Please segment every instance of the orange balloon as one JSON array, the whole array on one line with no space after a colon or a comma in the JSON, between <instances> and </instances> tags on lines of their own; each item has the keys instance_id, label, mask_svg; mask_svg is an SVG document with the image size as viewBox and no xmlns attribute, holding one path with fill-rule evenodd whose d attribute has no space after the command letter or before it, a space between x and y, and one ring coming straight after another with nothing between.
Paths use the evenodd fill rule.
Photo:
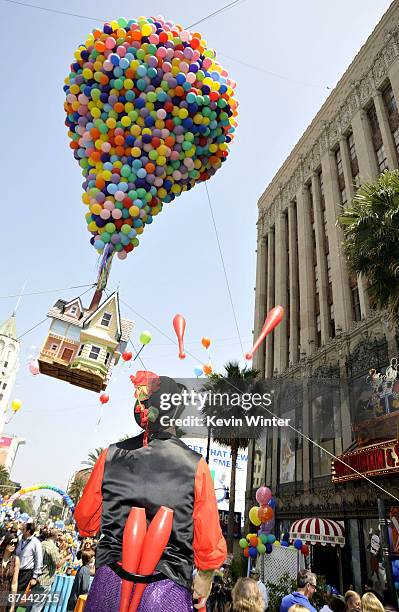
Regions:
<instances>
[{"instance_id":1,"label":"orange balloon","mask_svg":"<svg viewBox=\"0 0 399 612\"><path fill-rule=\"evenodd\" d=\"M258 511L258 516L259 520L263 523L267 522L272 519L274 515L273 510L270 506L263 506L265 507L260 507Z\"/></svg>"},{"instance_id":2,"label":"orange balloon","mask_svg":"<svg viewBox=\"0 0 399 612\"><path fill-rule=\"evenodd\" d=\"M201 342L205 349L208 349L211 344L211 341L209 337L203 337L201 341Z\"/></svg>"},{"instance_id":3,"label":"orange balloon","mask_svg":"<svg viewBox=\"0 0 399 612\"><path fill-rule=\"evenodd\" d=\"M203 371L205 375L209 376L212 372L212 366L209 364L203 366Z\"/></svg>"},{"instance_id":4,"label":"orange balloon","mask_svg":"<svg viewBox=\"0 0 399 612\"><path fill-rule=\"evenodd\" d=\"M250 538L249 542L250 546L256 547L258 544L258 537L254 536Z\"/></svg>"}]
</instances>

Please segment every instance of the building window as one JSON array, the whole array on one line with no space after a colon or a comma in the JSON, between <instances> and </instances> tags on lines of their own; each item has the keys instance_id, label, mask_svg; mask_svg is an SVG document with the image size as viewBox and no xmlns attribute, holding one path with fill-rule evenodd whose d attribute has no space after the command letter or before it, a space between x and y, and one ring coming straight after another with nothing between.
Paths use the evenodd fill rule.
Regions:
<instances>
[{"instance_id":1,"label":"building window","mask_svg":"<svg viewBox=\"0 0 399 612\"><path fill-rule=\"evenodd\" d=\"M343 166L341 153L340 149L338 149L335 154L337 168L338 176L343 175Z\"/></svg>"},{"instance_id":2,"label":"building window","mask_svg":"<svg viewBox=\"0 0 399 612\"><path fill-rule=\"evenodd\" d=\"M5 361L4 364L4 366L2 367L7 368L9 362L7 361Z\"/></svg>"},{"instance_id":3,"label":"building window","mask_svg":"<svg viewBox=\"0 0 399 612\"><path fill-rule=\"evenodd\" d=\"M72 316L76 314L78 310L78 307L75 305L71 307L69 311L69 315L73 315Z\"/></svg>"},{"instance_id":4,"label":"building window","mask_svg":"<svg viewBox=\"0 0 399 612\"><path fill-rule=\"evenodd\" d=\"M378 165L380 172L382 172L386 169L388 169L387 159L384 146L382 143L379 148L376 152Z\"/></svg>"},{"instance_id":5,"label":"building window","mask_svg":"<svg viewBox=\"0 0 399 612\"><path fill-rule=\"evenodd\" d=\"M330 334L331 338L335 338L335 326L334 309L334 305L332 304L330 304Z\"/></svg>"},{"instance_id":6,"label":"building window","mask_svg":"<svg viewBox=\"0 0 399 612\"><path fill-rule=\"evenodd\" d=\"M361 315L360 300L358 288L357 277L352 275L350 278L350 286L352 301L352 312L353 320L357 322L361 320Z\"/></svg>"},{"instance_id":7,"label":"building window","mask_svg":"<svg viewBox=\"0 0 399 612\"><path fill-rule=\"evenodd\" d=\"M398 110L396 100L391 86L390 85L383 91L383 96L386 108L389 116L393 114L398 112Z\"/></svg>"},{"instance_id":8,"label":"building window","mask_svg":"<svg viewBox=\"0 0 399 612\"><path fill-rule=\"evenodd\" d=\"M344 188L340 190L340 194L341 202L342 206L345 207L347 203L347 196L345 186Z\"/></svg>"},{"instance_id":9,"label":"building window","mask_svg":"<svg viewBox=\"0 0 399 612\"><path fill-rule=\"evenodd\" d=\"M54 352L57 351L58 347L58 346L59 345L54 343L50 345L50 351Z\"/></svg>"},{"instance_id":10,"label":"building window","mask_svg":"<svg viewBox=\"0 0 399 612\"><path fill-rule=\"evenodd\" d=\"M347 145L349 154L352 176L355 183L355 177L359 175L359 169L357 156L354 138L353 133L350 133L347 138ZM356 184L357 187L360 186Z\"/></svg>"},{"instance_id":11,"label":"building window","mask_svg":"<svg viewBox=\"0 0 399 612\"><path fill-rule=\"evenodd\" d=\"M112 314L105 312L103 315L101 322L101 325L105 327L107 327L109 326L112 319Z\"/></svg>"},{"instance_id":12,"label":"building window","mask_svg":"<svg viewBox=\"0 0 399 612\"><path fill-rule=\"evenodd\" d=\"M314 445L312 451L312 476L316 478L327 475L331 473L331 456L322 450L323 448L335 455L342 453L342 428L340 410L340 393L337 380L337 385L330 388L328 394L323 394L312 398L312 437L320 447ZM318 388L316 392L320 392L320 388Z\"/></svg>"},{"instance_id":13,"label":"building window","mask_svg":"<svg viewBox=\"0 0 399 612\"><path fill-rule=\"evenodd\" d=\"M4 389L6 389L7 385L7 383L4 383L2 387Z\"/></svg>"},{"instance_id":14,"label":"building window","mask_svg":"<svg viewBox=\"0 0 399 612\"><path fill-rule=\"evenodd\" d=\"M321 317L319 313L316 317L316 322L317 340L317 346L320 347L321 345Z\"/></svg>"},{"instance_id":15,"label":"building window","mask_svg":"<svg viewBox=\"0 0 399 612\"><path fill-rule=\"evenodd\" d=\"M95 360L97 360L99 356L101 350L99 347L93 346L92 346L89 354L89 358Z\"/></svg>"}]
</instances>

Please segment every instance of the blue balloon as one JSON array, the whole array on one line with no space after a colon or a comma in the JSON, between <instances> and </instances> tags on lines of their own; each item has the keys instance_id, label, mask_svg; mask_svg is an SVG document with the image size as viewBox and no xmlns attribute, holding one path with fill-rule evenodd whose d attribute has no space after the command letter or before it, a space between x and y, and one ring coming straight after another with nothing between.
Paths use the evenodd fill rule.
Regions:
<instances>
[{"instance_id":1,"label":"blue balloon","mask_svg":"<svg viewBox=\"0 0 399 612\"><path fill-rule=\"evenodd\" d=\"M203 374L203 370L202 367L198 366L194 367L194 372L196 377L198 377L202 375Z\"/></svg>"},{"instance_id":2,"label":"blue balloon","mask_svg":"<svg viewBox=\"0 0 399 612\"><path fill-rule=\"evenodd\" d=\"M285 540L282 540L281 542L281 546L286 547L290 546L289 545L289 542Z\"/></svg>"},{"instance_id":3,"label":"blue balloon","mask_svg":"<svg viewBox=\"0 0 399 612\"><path fill-rule=\"evenodd\" d=\"M257 548L255 547L249 547L249 556L253 558L256 558L257 554Z\"/></svg>"},{"instance_id":4,"label":"blue balloon","mask_svg":"<svg viewBox=\"0 0 399 612\"><path fill-rule=\"evenodd\" d=\"M274 498L273 497L269 500L268 505L274 510L276 506L276 502Z\"/></svg>"},{"instance_id":5,"label":"blue balloon","mask_svg":"<svg viewBox=\"0 0 399 612\"><path fill-rule=\"evenodd\" d=\"M303 544L301 539L296 539L294 542L294 547L298 550L300 550L301 549Z\"/></svg>"},{"instance_id":6,"label":"blue balloon","mask_svg":"<svg viewBox=\"0 0 399 612\"><path fill-rule=\"evenodd\" d=\"M272 544L271 543L267 543L266 546L266 553L269 554L272 552L273 548Z\"/></svg>"}]
</instances>

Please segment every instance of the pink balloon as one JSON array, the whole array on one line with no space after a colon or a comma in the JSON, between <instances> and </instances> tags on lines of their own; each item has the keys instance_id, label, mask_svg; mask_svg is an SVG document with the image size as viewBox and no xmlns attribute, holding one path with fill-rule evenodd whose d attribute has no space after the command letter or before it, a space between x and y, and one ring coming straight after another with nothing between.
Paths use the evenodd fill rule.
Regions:
<instances>
[{"instance_id":1,"label":"pink balloon","mask_svg":"<svg viewBox=\"0 0 399 612\"><path fill-rule=\"evenodd\" d=\"M116 209L116 207L112 212L112 217L117 220L122 218L122 211L120 209Z\"/></svg>"},{"instance_id":2,"label":"pink balloon","mask_svg":"<svg viewBox=\"0 0 399 612\"><path fill-rule=\"evenodd\" d=\"M33 360L29 365L29 370L32 375L38 375L40 372L39 365L37 360Z\"/></svg>"},{"instance_id":3,"label":"pink balloon","mask_svg":"<svg viewBox=\"0 0 399 612\"><path fill-rule=\"evenodd\" d=\"M272 493L270 489L267 487L261 487L257 490L256 495L256 499L258 503L262 506L266 506L272 497Z\"/></svg>"}]
</instances>

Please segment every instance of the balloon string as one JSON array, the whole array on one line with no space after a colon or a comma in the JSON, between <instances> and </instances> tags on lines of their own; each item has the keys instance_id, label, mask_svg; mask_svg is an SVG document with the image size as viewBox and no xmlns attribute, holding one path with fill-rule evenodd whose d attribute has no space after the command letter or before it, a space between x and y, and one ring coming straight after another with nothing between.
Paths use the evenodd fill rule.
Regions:
<instances>
[{"instance_id":1,"label":"balloon string","mask_svg":"<svg viewBox=\"0 0 399 612\"><path fill-rule=\"evenodd\" d=\"M103 416L103 412L104 406L101 402L100 413L100 415L98 420L97 423L96 427L99 427L101 421Z\"/></svg>"},{"instance_id":2,"label":"balloon string","mask_svg":"<svg viewBox=\"0 0 399 612\"><path fill-rule=\"evenodd\" d=\"M143 344L139 351L137 353L133 360L134 361L138 358L141 352L144 348L145 345Z\"/></svg>"}]
</instances>

